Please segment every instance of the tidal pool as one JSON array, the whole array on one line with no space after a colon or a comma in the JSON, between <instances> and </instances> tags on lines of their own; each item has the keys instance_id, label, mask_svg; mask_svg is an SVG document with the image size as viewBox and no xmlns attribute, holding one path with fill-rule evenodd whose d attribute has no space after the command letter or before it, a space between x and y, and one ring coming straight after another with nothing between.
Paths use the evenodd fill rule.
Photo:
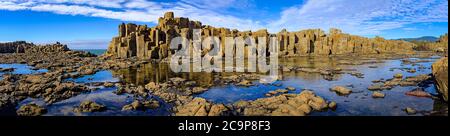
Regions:
<instances>
[{"instance_id":1,"label":"tidal pool","mask_svg":"<svg viewBox=\"0 0 450 136\"><path fill-rule=\"evenodd\" d=\"M32 103L46 107L48 112L43 116L150 116L148 115L157 116L166 116L170 115L169 108L170 110L171 106L165 103L160 103L160 107L156 109L150 109L143 111L122 111L122 107L133 102L135 98L131 95L127 94L117 95L112 92L116 90L115 86L111 88L102 88L98 90L91 92L84 93L68 99L61 101L55 103L50 105L46 105L42 99L28 98L19 103L18 109L22 105ZM84 101L92 101L107 107L106 111L101 112L97 112L81 113L74 112L74 107L80 105Z\"/></svg>"},{"instance_id":2,"label":"tidal pool","mask_svg":"<svg viewBox=\"0 0 450 136\"><path fill-rule=\"evenodd\" d=\"M174 77L180 77L191 81L195 81L201 86L212 86L205 92L193 96L204 98L215 103L219 103L230 104L242 100L255 100L259 98L266 98L265 94L276 89L282 89L293 86L296 90L288 93L300 93L302 90L307 89L314 91L316 95L320 96L329 101L335 101L338 105L336 110L331 110L320 112L312 112L311 116L403 116L408 114L403 110L407 107L415 108L418 112L417 116L424 115L422 113L434 110L438 110L447 105L439 100L428 98L422 98L404 95L408 91L418 87L416 86L408 86L404 87L398 86L390 90L382 91L387 95L383 98L372 98L372 92L367 89L371 84L373 80L387 79L391 79L394 74L401 73L405 77L431 73L431 64L439 58L439 56L433 56L431 57L409 58L379 58L361 57L357 58L345 57L304 57L280 58L279 64L286 67L292 66L304 68L334 68L338 67L347 72L357 72L363 74L362 78L347 73L343 74L337 74L327 78L318 73L308 73L300 71L287 71L279 70L279 76L282 78L272 84L262 84L257 80L253 81L254 86L246 87L229 84L225 85L214 85L214 76L229 76L243 73L210 73L202 72L174 73L167 64L163 63L157 64L150 63L127 69L100 71L92 75L88 75L77 78L66 80L81 83L110 82L119 82L143 86L150 82L164 82ZM149 96L159 101L161 106L157 109L142 111L120 111L124 105L129 104L135 99L143 99L129 94L116 95L114 92L117 88L113 87L109 88L100 87L98 90L84 93L68 99L46 106L42 99L28 98L20 103L17 108L24 104L33 102L45 106L48 110L47 115L110 115L119 116L123 115L152 116L164 116L171 115L172 105L163 101L155 96ZM104 112L82 113L74 113L73 108L86 100L90 100L106 106L108 110ZM344 97L329 90L334 86L346 86L354 92ZM422 85L429 94L437 95L434 84ZM415 69L415 72L408 72L408 69ZM357 62L356 64L347 62Z\"/></svg>"},{"instance_id":3,"label":"tidal pool","mask_svg":"<svg viewBox=\"0 0 450 136\"><path fill-rule=\"evenodd\" d=\"M120 81L117 77L113 77L112 73L110 71L104 70L105 71L101 71L94 73L96 74L91 75L87 75L77 78L70 78L66 80L71 81L78 83L86 83L103 82L116 82Z\"/></svg>"},{"instance_id":4,"label":"tidal pool","mask_svg":"<svg viewBox=\"0 0 450 136\"><path fill-rule=\"evenodd\" d=\"M3 76L3 74L7 73L14 74L33 74L46 72L49 70L43 69L33 69L35 68L26 64L0 64L0 68L6 69L11 68L15 69L11 72L0 72L0 80L2 80Z\"/></svg>"},{"instance_id":5,"label":"tidal pool","mask_svg":"<svg viewBox=\"0 0 450 136\"><path fill-rule=\"evenodd\" d=\"M286 58L280 59L280 65L287 66L292 66L308 68L333 68L337 67L341 68L345 71L352 71L364 74L363 78L354 76L349 74L338 74L327 80L318 73L309 73L298 71L294 71L284 72L280 69L279 73L282 79L272 84L262 84L257 81L252 81L256 86L245 87L233 85L214 85L207 91L201 94L195 95L195 97L201 97L216 103L230 104L242 100L255 100L259 98L264 98L266 93L278 89L283 89L287 87L294 87L297 89L291 93L299 93L305 89L309 89L329 101L336 101L339 107L334 111L330 110L322 112L314 112L310 115L317 116L344 116L348 115L367 116L403 116L408 114L404 110L407 106L416 109L419 114L428 111L436 110L443 104L439 100L435 100L430 98L422 98L405 95L405 92L410 91L419 86L408 86L404 87L398 86L390 90L384 90L386 98L372 98L373 91L366 89L371 85L373 80L390 79L397 73L402 73L404 78L407 77L431 73L431 64L439 58L439 56L434 56L422 58L377 58L321 57L302 57ZM133 68L113 71L113 75L122 75L121 81L138 85L144 85L149 82L164 82L173 77L179 77L195 81L201 85L212 85L215 75L227 76L241 73L176 73L172 72L167 64L144 64L137 68ZM346 96L339 95L329 90L334 86L347 86L354 92ZM424 85L425 90L431 94L438 95L433 84ZM356 60L360 64L347 64L342 62L355 62ZM404 69L415 69L414 74ZM408 63L405 60L412 61L416 63Z\"/></svg>"}]
</instances>

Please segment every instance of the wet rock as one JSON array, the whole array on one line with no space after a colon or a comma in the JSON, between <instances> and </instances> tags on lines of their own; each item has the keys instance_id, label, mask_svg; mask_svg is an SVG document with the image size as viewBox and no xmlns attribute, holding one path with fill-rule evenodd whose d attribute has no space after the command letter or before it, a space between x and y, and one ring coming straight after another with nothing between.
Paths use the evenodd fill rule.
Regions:
<instances>
[{"instance_id":1,"label":"wet rock","mask_svg":"<svg viewBox=\"0 0 450 136\"><path fill-rule=\"evenodd\" d=\"M154 100L150 100L140 101L136 100L134 101L130 104L126 105L122 107L122 111L136 110L140 110L143 111L147 109L155 109L159 107L160 107L160 105L158 101Z\"/></svg>"},{"instance_id":2,"label":"wet rock","mask_svg":"<svg viewBox=\"0 0 450 136\"><path fill-rule=\"evenodd\" d=\"M331 91L337 92L338 94L347 95L351 93L353 91L345 87L341 86L336 86L332 88L331 87Z\"/></svg>"},{"instance_id":3,"label":"wet rock","mask_svg":"<svg viewBox=\"0 0 450 136\"><path fill-rule=\"evenodd\" d=\"M448 101L448 57L444 57L432 64L432 73L434 77L434 80L436 84L436 87L438 91L442 96L445 101Z\"/></svg>"},{"instance_id":4,"label":"wet rock","mask_svg":"<svg viewBox=\"0 0 450 136\"><path fill-rule=\"evenodd\" d=\"M208 89L201 87L195 87L192 89L192 93L197 94L203 93L204 92L208 90Z\"/></svg>"},{"instance_id":5,"label":"wet rock","mask_svg":"<svg viewBox=\"0 0 450 136\"><path fill-rule=\"evenodd\" d=\"M431 94L430 94L427 92L423 90L425 89L421 88L416 88L410 91L405 93L406 95L420 97L432 97Z\"/></svg>"},{"instance_id":6,"label":"wet rock","mask_svg":"<svg viewBox=\"0 0 450 136\"><path fill-rule=\"evenodd\" d=\"M106 110L106 107L97 103L96 103L92 101L85 101L83 102L78 106L74 108L74 112L101 112Z\"/></svg>"},{"instance_id":7,"label":"wet rock","mask_svg":"<svg viewBox=\"0 0 450 136\"><path fill-rule=\"evenodd\" d=\"M209 111L208 116L221 116L223 112L228 110L227 107L226 107L222 104L214 104L216 105L212 105L211 109Z\"/></svg>"},{"instance_id":8,"label":"wet rock","mask_svg":"<svg viewBox=\"0 0 450 136\"><path fill-rule=\"evenodd\" d=\"M376 83L378 84L374 84L368 87L368 90L374 91L379 90L383 90L383 88L384 84Z\"/></svg>"},{"instance_id":9,"label":"wet rock","mask_svg":"<svg viewBox=\"0 0 450 136\"><path fill-rule=\"evenodd\" d=\"M406 71L410 73L415 73L416 71L416 69L410 69Z\"/></svg>"},{"instance_id":10,"label":"wet rock","mask_svg":"<svg viewBox=\"0 0 450 136\"><path fill-rule=\"evenodd\" d=\"M289 91L294 91L297 90L293 87L287 87L286 89Z\"/></svg>"},{"instance_id":11,"label":"wet rock","mask_svg":"<svg viewBox=\"0 0 450 136\"><path fill-rule=\"evenodd\" d=\"M194 99L186 104L179 106L176 109L176 111L175 115L178 116L220 116L220 115L224 114L225 111L228 111L228 107L227 109L223 104L212 104L204 99L202 98L194 98Z\"/></svg>"},{"instance_id":12,"label":"wet rock","mask_svg":"<svg viewBox=\"0 0 450 136\"><path fill-rule=\"evenodd\" d=\"M384 98L385 96L385 94L378 91L374 91L376 92L373 92L372 97L375 98Z\"/></svg>"},{"instance_id":13,"label":"wet rock","mask_svg":"<svg viewBox=\"0 0 450 136\"><path fill-rule=\"evenodd\" d=\"M122 107L122 111L135 110L142 110L144 109L143 106L139 101L136 100L134 101L130 104L126 105Z\"/></svg>"},{"instance_id":14,"label":"wet rock","mask_svg":"<svg viewBox=\"0 0 450 136\"><path fill-rule=\"evenodd\" d=\"M313 111L320 111L324 110L328 108L328 103L324 99L320 97L315 95L312 91L307 90L303 90L300 94L282 94L275 96L265 98L261 98L254 101L245 102L241 102L233 104L235 108L238 108L238 111L242 111L240 113L245 116L303 116L308 114Z\"/></svg>"},{"instance_id":15,"label":"wet rock","mask_svg":"<svg viewBox=\"0 0 450 136\"><path fill-rule=\"evenodd\" d=\"M409 115L413 115L417 113L417 111L415 109L408 107L406 109L405 107L405 112Z\"/></svg>"},{"instance_id":16,"label":"wet rock","mask_svg":"<svg viewBox=\"0 0 450 136\"><path fill-rule=\"evenodd\" d=\"M236 85L241 86L247 86L245 87L253 86L253 83L251 81L247 80L244 80L240 82Z\"/></svg>"},{"instance_id":17,"label":"wet rock","mask_svg":"<svg viewBox=\"0 0 450 136\"><path fill-rule=\"evenodd\" d=\"M16 69L13 68L0 68L0 72L12 72Z\"/></svg>"},{"instance_id":18,"label":"wet rock","mask_svg":"<svg viewBox=\"0 0 450 136\"><path fill-rule=\"evenodd\" d=\"M111 87L114 87L115 86L114 83L109 82L105 82L103 85L105 87L109 87L107 88Z\"/></svg>"},{"instance_id":19,"label":"wet rock","mask_svg":"<svg viewBox=\"0 0 450 136\"><path fill-rule=\"evenodd\" d=\"M382 82L382 80L373 80L372 83L378 83Z\"/></svg>"},{"instance_id":20,"label":"wet rock","mask_svg":"<svg viewBox=\"0 0 450 136\"><path fill-rule=\"evenodd\" d=\"M160 107L160 105L159 101L155 100L150 100L148 101L143 101L142 104L143 104L145 108L151 109L155 109Z\"/></svg>"},{"instance_id":21,"label":"wet rock","mask_svg":"<svg viewBox=\"0 0 450 136\"><path fill-rule=\"evenodd\" d=\"M334 102L330 102L328 105L329 108L333 110L335 110L337 107L337 103L333 101Z\"/></svg>"},{"instance_id":22,"label":"wet rock","mask_svg":"<svg viewBox=\"0 0 450 136\"><path fill-rule=\"evenodd\" d=\"M396 74L392 77L397 78L403 78L403 74L399 73Z\"/></svg>"},{"instance_id":23,"label":"wet rock","mask_svg":"<svg viewBox=\"0 0 450 136\"><path fill-rule=\"evenodd\" d=\"M160 85L154 82L151 82L146 85L145 86L146 89L150 90L155 91L160 89Z\"/></svg>"},{"instance_id":24,"label":"wet rock","mask_svg":"<svg viewBox=\"0 0 450 136\"><path fill-rule=\"evenodd\" d=\"M16 112L17 112L17 115L22 116L39 116L44 114L48 112L47 111L44 107L38 106L37 104L31 103L33 104L29 104L21 106Z\"/></svg>"},{"instance_id":25,"label":"wet rock","mask_svg":"<svg viewBox=\"0 0 450 136\"><path fill-rule=\"evenodd\" d=\"M364 78L364 74L363 73L355 72L350 72L349 74L358 78Z\"/></svg>"},{"instance_id":26,"label":"wet rock","mask_svg":"<svg viewBox=\"0 0 450 136\"><path fill-rule=\"evenodd\" d=\"M276 89L278 90L274 90L278 93L287 93L289 91L285 89Z\"/></svg>"}]
</instances>

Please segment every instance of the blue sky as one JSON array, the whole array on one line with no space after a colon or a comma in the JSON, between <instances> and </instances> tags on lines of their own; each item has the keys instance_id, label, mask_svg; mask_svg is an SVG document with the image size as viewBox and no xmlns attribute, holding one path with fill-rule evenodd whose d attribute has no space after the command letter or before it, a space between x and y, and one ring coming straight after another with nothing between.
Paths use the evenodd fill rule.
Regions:
<instances>
[{"instance_id":1,"label":"blue sky","mask_svg":"<svg viewBox=\"0 0 450 136\"><path fill-rule=\"evenodd\" d=\"M122 22L130 22L152 26L156 24L158 19L165 11L174 11L176 16L188 17L192 20L197 20L212 26L233 28L241 30L255 30L266 28L274 34L284 28L290 31L297 31L310 28L320 28L326 31L330 28L338 28L347 33L369 37L380 36L390 39L419 37L424 36L437 36L448 32L448 0L218 0L92 0L0 0L0 41L7 41L24 40L36 43L46 43L58 41L68 44L70 48L79 49L96 49L105 48L112 37L117 35L117 25Z\"/></svg>"}]
</instances>

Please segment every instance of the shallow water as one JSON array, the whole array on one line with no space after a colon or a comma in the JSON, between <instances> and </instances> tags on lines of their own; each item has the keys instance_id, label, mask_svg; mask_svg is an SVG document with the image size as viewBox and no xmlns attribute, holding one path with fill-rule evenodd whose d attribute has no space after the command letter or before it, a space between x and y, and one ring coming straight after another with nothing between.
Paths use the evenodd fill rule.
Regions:
<instances>
[{"instance_id":1,"label":"shallow water","mask_svg":"<svg viewBox=\"0 0 450 136\"><path fill-rule=\"evenodd\" d=\"M34 74L47 72L49 70L43 69L33 70L33 67L25 64L0 64L0 68L5 68L3 69L10 68L14 68L14 71L10 72L0 72L0 80L2 80L3 76L3 74L7 73L14 74Z\"/></svg>"},{"instance_id":2,"label":"shallow water","mask_svg":"<svg viewBox=\"0 0 450 136\"><path fill-rule=\"evenodd\" d=\"M259 81L253 81L255 86L246 87L231 85L225 85L213 86L207 91L201 94L195 95L195 97L202 97L213 102L229 104L241 100L255 100L259 98L264 98L267 92L278 89L283 89L287 87L294 87L297 89L291 93L299 93L304 89L309 89L314 91L317 95L322 97L329 101L336 101L339 107L334 111L330 110L321 112L314 112L310 115L317 116L344 116L348 115L369 116L400 116L407 115L403 108L410 107L415 109L419 112L435 110L441 106L442 102L434 100L430 98L420 98L403 94L417 87L416 86L402 87L398 86L390 90L385 90L386 97L379 99L372 98L372 91L367 90L367 87L371 85L373 80L386 79L390 79L395 73L402 73L404 77L412 76L431 73L431 64L439 58L436 56L428 58L407 58L411 60L428 60L426 61L413 64L402 63L402 59L342 58L320 57L301 57L280 59L280 65L315 68L330 68L339 67L346 71L356 71L364 74L364 78L360 78L347 74L342 74L336 75L330 80L325 80L322 75L315 73L308 73L297 71L284 72L280 70L281 79L273 84L260 84ZM123 106L132 102L136 98L129 94L117 95L112 92L117 88L102 88L93 92L89 92L46 106L49 112L45 115L141 115L145 116L150 115L163 116L170 115L171 105L164 102L157 97L151 96L160 101L161 107L155 110L139 111L120 111ZM68 80L80 83L107 82L122 82L131 83L137 85L144 85L151 81L154 82L164 82L174 77L180 77L197 82L198 84L207 86L212 84L215 76L219 75L223 76L227 76L241 73L176 73L172 72L167 64L143 64L137 68L124 69L115 71L101 71L94 74ZM105 112L91 113L73 113L73 107L78 105L85 100L91 100L104 105L109 109ZM348 86L354 92L346 96L341 96L328 90L335 85ZM341 61L355 61L368 62L367 64L357 65L341 65L337 63ZM32 102L45 105L40 99L35 99L29 98L19 104L20 105ZM433 84L430 84L425 90L432 94L437 94ZM410 73L405 70L401 70L401 68L416 68L416 73Z\"/></svg>"},{"instance_id":3,"label":"shallow water","mask_svg":"<svg viewBox=\"0 0 450 136\"><path fill-rule=\"evenodd\" d=\"M91 92L84 93L68 99L55 103L51 105L46 105L44 101L41 99L32 98L28 98L21 102L17 108L24 104L33 103L46 107L48 111L44 116L113 116L111 115L118 116L142 116L146 115L159 116L166 116L170 115L169 110L171 106L165 103L160 103L160 107L156 109L151 109L143 111L121 111L122 107L133 102L135 98L131 95L127 94L117 95L112 92L116 90L115 86L112 88L104 88ZM79 113L73 112L74 108L80 104L84 101L88 101L89 100L106 106L108 110L101 112L83 113Z\"/></svg>"},{"instance_id":4,"label":"shallow water","mask_svg":"<svg viewBox=\"0 0 450 136\"><path fill-rule=\"evenodd\" d=\"M411 64L406 64L402 63L401 59L383 59L359 58L358 61L367 62L367 64L357 65L337 65L340 60L355 61L354 58L333 58L323 57L319 58L309 57L303 57L280 59L280 65L305 67L316 68L330 68L339 67L345 70L354 71L364 74L364 78L360 78L347 74L335 75L331 81L325 80L319 73L308 73L297 71L285 72L279 71L283 79L274 84L281 84L281 86L262 84L258 81L254 81L255 86L247 87L229 85L213 86L207 91L196 96L218 103L233 103L240 100L255 100L259 98L264 98L266 93L278 89L283 89L287 87L295 87L296 91L289 93L299 93L304 89L308 89L312 90L318 95L330 101L334 101L338 103L338 107L336 111L314 112L311 114L320 116L327 115L336 115L340 116L345 115L380 116L399 116L408 115L403 111L407 106L415 109L420 112L433 110L439 103L435 104L435 100L428 98L422 98L404 95L404 93L418 87L414 86L402 87L398 86L390 90L382 91L386 94L385 98L378 99L372 98L372 92L366 88L373 84L372 80L389 79L395 74L400 73L405 77L431 73L431 64L440 57L435 56L428 58L407 58L411 60L427 60L427 61ZM150 81L159 82L163 82L172 77L181 77L190 80L196 81L202 85L208 85L213 83L214 77L214 73L173 73L167 65L146 64L138 68L124 70L114 71L113 75L123 75L122 81L139 85L144 85ZM336 85L345 86L351 86L353 93L346 96L341 96L328 90ZM438 94L432 84L424 89L432 94ZM413 68L417 70L414 74L398 68ZM215 74L230 75L234 73L215 73Z\"/></svg>"},{"instance_id":5,"label":"shallow water","mask_svg":"<svg viewBox=\"0 0 450 136\"><path fill-rule=\"evenodd\" d=\"M98 55L102 55L108 50L104 49L77 49L75 50L90 52L91 53L100 56Z\"/></svg>"},{"instance_id":6,"label":"shallow water","mask_svg":"<svg viewBox=\"0 0 450 136\"><path fill-rule=\"evenodd\" d=\"M69 81L72 81L76 83L86 83L103 82L116 82L121 81L118 78L114 77L113 76L111 72L109 71L103 70L105 71L101 71L94 73L96 74L91 75L87 75L77 78L73 79L73 78L66 79Z\"/></svg>"}]
</instances>

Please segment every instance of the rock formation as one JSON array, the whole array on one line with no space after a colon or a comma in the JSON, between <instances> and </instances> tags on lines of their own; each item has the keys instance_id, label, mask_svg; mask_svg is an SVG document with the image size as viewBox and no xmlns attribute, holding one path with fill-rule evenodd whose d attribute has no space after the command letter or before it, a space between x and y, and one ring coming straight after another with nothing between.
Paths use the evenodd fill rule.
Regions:
<instances>
[{"instance_id":1,"label":"rock formation","mask_svg":"<svg viewBox=\"0 0 450 136\"><path fill-rule=\"evenodd\" d=\"M174 17L174 12L167 12L164 16L159 18L159 23L154 27L148 27L145 25L125 24L123 23L119 25L119 35L113 38L108 49L107 54L120 58L125 58L136 57L140 59L161 59L169 57L175 51L169 49L171 39L178 36L184 37L190 40L190 46L192 46L193 33L193 29L201 29L201 35L202 39L209 36L216 36L221 39L222 49L224 49L224 41L225 37L241 37L245 39L247 37L263 37L276 36L279 43L280 56L324 55L336 55L353 53L354 54L400 53L411 53L414 44L409 42L397 40L386 40L380 37L368 38L342 33L341 30L333 29L327 34L322 30L318 29L311 29L294 32L290 32L283 30L276 34L271 34L265 29L259 30L255 32L249 31L245 31L231 30L227 28L216 28L211 26L205 25L197 21L191 21L187 18L179 17ZM224 51L220 49L220 54L224 56ZM245 46L245 53L249 49ZM204 51L208 51L208 49L201 49Z\"/></svg>"},{"instance_id":2,"label":"rock formation","mask_svg":"<svg viewBox=\"0 0 450 136\"><path fill-rule=\"evenodd\" d=\"M23 53L25 52L25 48L27 48L33 46L34 46L34 44L25 42L26 41L15 41L17 42L0 43L0 53Z\"/></svg>"},{"instance_id":3,"label":"rock formation","mask_svg":"<svg viewBox=\"0 0 450 136\"><path fill-rule=\"evenodd\" d=\"M435 79L436 85L437 90L442 94L445 101L448 101L448 57L443 57L432 65L432 72Z\"/></svg>"},{"instance_id":4,"label":"rock formation","mask_svg":"<svg viewBox=\"0 0 450 136\"><path fill-rule=\"evenodd\" d=\"M69 51L69 48L66 46L68 45L64 45L58 42L54 44L49 44L41 46L38 46L32 43L28 43L24 41L15 41L17 42L0 43L0 53L39 53L58 52Z\"/></svg>"},{"instance_id":5,"label":"rock formation","mask_svg":"<svg viewBox=\"0 0 450 136\"><path fill-rule=\"evenodd\" d=\"M438 41L431 43L427 44L428 48L432 51L441 52L448 52L448 35L447 33L441 36L440 37Z\"/></svg>"},{"instance_id":6,"label":"rock formation","mask_svg":"<svg viewBox=\"0 0 450 136\"><path fill-rule=\"evenodd\" d=\"M436 52L447 53L448 51L448 35L447 33L445 34L440 36L438 40L434 42L428 41L419 41L421 40L410 41L415 44L416 44L413 48L415 49L413 50L424 51L431 51Z\"/></svg>"}]
</instances>

